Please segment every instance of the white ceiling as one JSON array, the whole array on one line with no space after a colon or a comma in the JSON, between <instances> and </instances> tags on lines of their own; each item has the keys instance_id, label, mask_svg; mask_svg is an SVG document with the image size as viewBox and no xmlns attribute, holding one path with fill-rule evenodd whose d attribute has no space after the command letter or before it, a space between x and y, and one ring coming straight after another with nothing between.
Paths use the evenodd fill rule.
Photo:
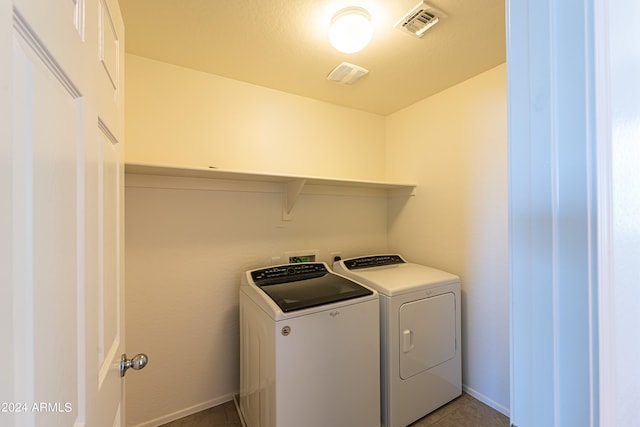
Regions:
<instances>
[{"instance_id":1,"label":"white ceiling","mask_svg":"<svg viewBox=\"0 0 640 427\"><path fill-rule=\"evenodd\" d=\"M505 0L427 0L429 4L449 15L419 39L393 28L394 24L417 4L419 0L119 0L125 23L126 51L133 54L335 104L384 115L389 114L505 62ZM328 43L327 32L333 13L347 6L362 6L370 12L375 29L372 42L361 52L349 55L338 52ZM325 80L331 70L344 60L368 69L370 73L353 85L341 85Z\"/></svg>"}]
</instances>

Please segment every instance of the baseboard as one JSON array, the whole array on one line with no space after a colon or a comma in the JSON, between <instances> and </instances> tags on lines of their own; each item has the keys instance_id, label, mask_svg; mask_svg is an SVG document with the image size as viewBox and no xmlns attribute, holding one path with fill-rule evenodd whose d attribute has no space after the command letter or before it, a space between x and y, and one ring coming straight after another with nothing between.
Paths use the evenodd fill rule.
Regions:
<instances>
[{"instance_id":1,"label":"baseboard","mask_svg":"<svg viewBox=\"0 0 640 427\"><path fill-rule=\"evenodd\" d=\"M501 413L510 418L510 409L505 407L484 395L469 387L463 384L462 389L463 391L471 396Z\"/></svg>"},{"instance_id":2,"label":"baseboard","mask_svg":"<svg viewBox=\"0 0 640 427\"><path fill-rule=\"evenodd\" d=\"M196 413L233 400L240 418L242 425L246 427L246 425L239 407L238 395L229 394L224 396L204 402L164 416L133 426L134 427L157 427L170 422ZM510 418L510 410L494 401L486 396L463 384L462 390L469 395L494 409Z\"/></svg>"},{"instance_id":3,"label":"baseboard","mask_svg":"<svg viewBox=\"0 0 640 427\"><path fill-rule=\"evenodd\" d=\"M134 427L157 427L170 422L196 413L210 408L227 402L235 399L233 394L229 394L207 401L203 402L161 417L133 426Z\"/></svg>"},{"instance_id":4,"label":"baseboard","mask_svg":"<svg viewBox=\"0 0 640 427\"><path fill-rule=\"evenodd\" d=\"M239 417L242 425L242 427L247 427L243 414L240 408L239 395L240 394L236 394L234 395L233 396L233 400Z\"/></svg>"}]
</instances>

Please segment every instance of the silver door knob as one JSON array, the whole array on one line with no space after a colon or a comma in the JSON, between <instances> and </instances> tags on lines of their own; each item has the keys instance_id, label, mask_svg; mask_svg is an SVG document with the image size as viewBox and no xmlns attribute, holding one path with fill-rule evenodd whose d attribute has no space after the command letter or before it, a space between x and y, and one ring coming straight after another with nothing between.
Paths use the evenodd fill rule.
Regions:
<instances>
[{"instance_id":1,"label":"silver door knob","mask_svg":"<svg viewBox=\"0 0 640 427\"><path fill-rule=\"evenodd\" d=\"M127 353L123 353L121 357L120 366L120 376L124 378L127 369L131 368L135 370L139 370L144 368L148 362L148 357L144 354L138 354L131 359L127 359L126 354Z\"/></svg>"}]
</instances>

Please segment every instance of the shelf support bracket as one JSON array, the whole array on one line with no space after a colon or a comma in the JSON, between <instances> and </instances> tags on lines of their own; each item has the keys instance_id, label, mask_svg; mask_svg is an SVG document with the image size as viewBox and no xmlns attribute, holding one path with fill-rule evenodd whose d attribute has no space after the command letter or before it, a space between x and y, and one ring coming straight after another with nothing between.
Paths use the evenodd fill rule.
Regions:
<instances>
[{"instance_id":1,"label":"shelf support bracket","mask_svg":"<svg viewBox=\"0 0 640 427\"><path fill-rule=\"evenodd\" d=\"M282 221L291 221L293 218L292 211L306 183L306 179L300 179L287 182L284 197L284 201L282 217Z\"/></svg>"}]
</instances>

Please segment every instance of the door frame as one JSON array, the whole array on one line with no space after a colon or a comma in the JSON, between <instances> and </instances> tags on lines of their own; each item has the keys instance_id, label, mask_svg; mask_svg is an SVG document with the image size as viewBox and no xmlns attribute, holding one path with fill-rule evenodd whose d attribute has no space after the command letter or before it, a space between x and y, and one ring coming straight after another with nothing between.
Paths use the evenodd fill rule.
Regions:
<instances>
[{"instance_id":1,"label":"door frame","mask_svg":"<svg viewBox=\"0 0 640 427\"><path fill-rule=\"evenodd\" d=\"M609 33L616 30L608 23L610 3L604 0L507 0L507 34L509 174L511 398L511 422L519 427L542 425L577 425L592 426L616 424L616 386L614 378L617 357L615 343L616 319L613 241L613 189L610 59ZM619 4L632 5L633 0L615 0ZM616 313L625 317L631 322L633 313Z\"/></svg>"}]
</instances>

